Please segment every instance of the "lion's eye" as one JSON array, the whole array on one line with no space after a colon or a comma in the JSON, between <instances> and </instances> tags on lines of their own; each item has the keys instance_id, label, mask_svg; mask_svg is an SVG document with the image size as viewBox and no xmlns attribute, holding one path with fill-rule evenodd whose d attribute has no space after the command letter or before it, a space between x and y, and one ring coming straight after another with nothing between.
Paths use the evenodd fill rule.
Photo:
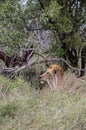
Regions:
<instances>
[{"instance_id":1,"label":"lion's eye","mask_svg":"<svg viewBox=\"0 0 86 130\"><path fill-rule=\"evenodd\" d=\"M54 73L56 74L57 72L55 69Z\"/></svg>"}]
</instances>

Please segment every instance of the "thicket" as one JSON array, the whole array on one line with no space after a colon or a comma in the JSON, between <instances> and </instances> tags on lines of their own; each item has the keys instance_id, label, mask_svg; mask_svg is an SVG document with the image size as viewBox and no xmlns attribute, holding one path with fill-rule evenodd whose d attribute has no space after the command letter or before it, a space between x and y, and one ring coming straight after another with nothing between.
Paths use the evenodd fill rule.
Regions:
<instances>
[{"instance_id":1,"label":"thicket","mask_svg":"<svg viewBox=\"0 0 86 130\"><path fill-rule=\"evenodd\" d=\"M68 61L73 67L79 67L84 70L86 63L86 1L84 0L53 0L55 1L49 0L28 0L24 1L16 0L3 0L5 1L0 1L0 48L4 48L10 54L17 51L18 49L22 47L26 47L26 48L32 44L34 45L34 46L37 50L41 50L41 52L47 52L51 55L58 57L61 57ZM81 71L80 74L81 76L84 75L84 71ZM65 70L67 68L66 64L65 66Z\"/></svg>"}]
</instances>

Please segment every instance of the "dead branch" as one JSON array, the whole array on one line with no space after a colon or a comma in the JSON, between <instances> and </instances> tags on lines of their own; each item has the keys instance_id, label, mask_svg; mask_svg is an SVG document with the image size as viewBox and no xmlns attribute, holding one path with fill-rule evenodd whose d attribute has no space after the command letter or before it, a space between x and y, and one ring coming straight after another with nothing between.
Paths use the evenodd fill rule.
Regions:
<instances>
[{"instance_id":1,"label":"dead branch","mask_svg":"<svg viewBox=\"0 0 86 130\"><path fill-rule=\"evenodd\" d=\"M33 66L37 64L41 64L46 62L44 60L38 61L34 60L36 61L28 62L27 64L20 67L12 68L7 68L2 71L7 72L11 73L9 74L14 74L14 75L19 72L23 70L28 67L28 69ZM69 68L73 70L81 71L81 70L86 72L86 69L84 69L76 68L72 66L65 60L61 58L53 60L48 60L46 61L47 63L51 62L49 63L54 62L61 62L61 61L68 65Z\"/></svg>"},{"instance_id":2,"label":"dead branch","mask_svg":"<svg viewBox=\"0 0 86 130\"><path fill-rule=\"evenodd\" d=\"M35 49L31 50L31 52L27 57L27 63L28 63L30 59L33 55L34 54L34 50Z\"/></svg>"},{"instance_id":3,"label":"dead branch","mask_svg":"<svg viewBox=\"0 0 86 130\"><path fill-rule=\"evenodd\" d=\"M71 66L67 61L62 58L57 58L59 59L48 60L46 59L47 64L48 63L51 62L49 63L54 62L63 62L68 65L68 66L70 69L80 71L80 70L85 71L86 71L86 69L82 69ZM36 64L41 64L46 62L43 60L37 62L33 64L32 65L32 66Z\"/></svg>"},{"instance_id":4,"label":"dead branch","mask_svg":"<svg viewBox=\"0 0 86 130\"><path fill-rule=\"evenodd\" d=\"M21 49L20 50L19 52L11 56L8 56L5 52L0 50L0 59L4 61L5 65L8 67L12 67L21 66L27 63L33 55L34 53L34 49L32 45L30 48L26 49L25 48Z\"/></svg>"},{"instance_id":5,"label":"dead branch","mask_svg":"<svg viewBox=\"0 0 86 130\"><path fill-rule=\"evenodd\" d=\"M52 62L52 63L55 62L64 62L66 65L67 63L67 65L71 70L82 71L86 72L86 69L84 69L76 68L70 65L67 61L62 58L55 59L51 60L50 58L50 60L46 59L43 55L37 52L35 52L34 47L33 49L33 45L31 48L27 49L24 48L19 51L20 52L11 57L10 58L9 66L6 66L10 68L5 68L0 72L5 73L9 75L14 75L19 72L23 70L28 67L28 69L37 64L41 64L44 63L48 68L49 66L48 64ZM37 61L38 60L32 61L30 61L31 58L34 54L38 55L43 58L43 60ZM4 52L0 51L0 58L4 59L4 62L9 58Z\"/></svg>"}]
</instances>

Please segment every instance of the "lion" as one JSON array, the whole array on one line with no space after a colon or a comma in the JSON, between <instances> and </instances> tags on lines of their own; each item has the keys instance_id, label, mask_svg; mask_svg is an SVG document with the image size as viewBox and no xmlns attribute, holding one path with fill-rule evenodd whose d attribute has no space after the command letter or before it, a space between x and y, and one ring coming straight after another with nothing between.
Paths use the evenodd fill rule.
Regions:
<instances>
[{"instance_id":1,"label":"lion","mask_svg":"<svg viewBox=\"0 0 86 130\"><path fill-rule=\"evenodd\" d=\"M57 86L61 86L63 81L64 71L59 65L55 64L51 64L47 70L46 71L46 72L41 75L41 81L46 82L47 82L49 86L51 89L55 89L59 87Z\"/></svg>"}]
</instances>

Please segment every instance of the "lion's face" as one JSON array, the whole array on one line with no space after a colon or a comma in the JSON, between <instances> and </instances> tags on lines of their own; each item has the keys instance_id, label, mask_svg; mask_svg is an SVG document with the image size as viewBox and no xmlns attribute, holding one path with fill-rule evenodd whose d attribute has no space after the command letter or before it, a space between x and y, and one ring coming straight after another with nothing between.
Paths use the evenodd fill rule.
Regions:
<instances>
[{"instance_id":1,"label":"lion's face","mask_svg":"<svg viewBox=\"0 0 86 130\"><path fill-rule=\"evenodd\" d=\"M49 86L53 86L56 87L60 82L61 84L64 72L62 68L58 65L54 64L50 65L49 67L44 74L41 75L41 81L47 82Z\"/></svg>"}]
</instances>

